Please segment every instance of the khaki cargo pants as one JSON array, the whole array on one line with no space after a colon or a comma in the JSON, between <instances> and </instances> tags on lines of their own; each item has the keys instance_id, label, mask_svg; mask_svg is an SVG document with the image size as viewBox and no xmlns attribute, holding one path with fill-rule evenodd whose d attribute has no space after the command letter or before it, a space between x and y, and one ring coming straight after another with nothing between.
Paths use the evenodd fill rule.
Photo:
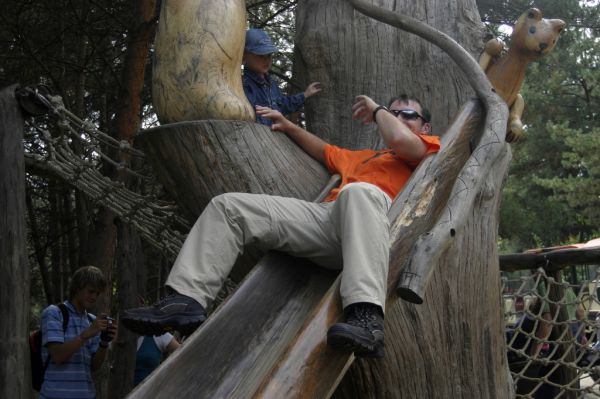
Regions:
<instances>
[{"instance_id":1,"label":"khaki cargo pants","mask_svg":"<svg viewBox=\"0 0 600 399\"><path fill-rule=\"evenodd\" d=\"M376 304L384 309L386 294L390 239L387 213L391 204L390 197L377 187L368 183L352 183L343 187L336 201L327 203L314 203L296 199L257 194L231 193L220 195L212 199L201 215L188 235L168 278L166 284L180 293L192 297L205 307L217 294L239 255L247 244L253 244L265 249L279 250L297 257L304 257L325 268L336 269L343 268L340 291L344 307L357 302L368 302Z\"/></svg>"}]
</instances>

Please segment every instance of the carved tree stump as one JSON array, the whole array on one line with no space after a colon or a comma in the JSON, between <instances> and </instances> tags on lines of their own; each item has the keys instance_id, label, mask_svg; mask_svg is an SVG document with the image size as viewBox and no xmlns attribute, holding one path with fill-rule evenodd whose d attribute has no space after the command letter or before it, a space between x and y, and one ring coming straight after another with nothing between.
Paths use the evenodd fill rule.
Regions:
<instances>
[{"instance_id":1,"label":"carved tree stump","mask_svg":"<svg viewBox=\"0 0 600 399\"><path fill-rule=\"evenodd\" d=\"M163 123L169 123L192 120L217 119L254 121L254 110L247 100L243 91L240 70L245 40L246 12L244 0L163 0L161 9L159 25L155 42L155 54L153 66L153 101L159 120Z\"/></svg>"},{"instance_id":2,"label":"carved tree stump","mask_svg":"<svg viewBox=\"0 0 600 399\"><path fill-rule=\"evenodd\" d=\"M322 165L304 152L284 134L271 131L268 127L252 122L210 120L174 123L145 131L136 137L136 143L142 147L160 180L179 205L183 207L192 221L199 215L212 197L227 192L240 192L261 193L312 200L317 196L329 178L329 174Z\"/></svg>"}]
</instances>

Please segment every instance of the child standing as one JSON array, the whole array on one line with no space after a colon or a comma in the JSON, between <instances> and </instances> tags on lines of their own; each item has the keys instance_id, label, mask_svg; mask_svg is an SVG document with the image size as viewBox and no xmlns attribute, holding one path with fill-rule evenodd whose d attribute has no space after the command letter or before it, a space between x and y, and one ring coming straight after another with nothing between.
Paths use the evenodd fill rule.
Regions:
<instances>
[{"instance_id":1,"label":"child standing","mask_svg":"<svg viewBox=\"0 0 600 399\"><path fill-rule=\"evenodd\" d=\"M322 90L320 82L314 82L309 84L305 91L294 95L284 96L278 86L271 78L269 72L271 68L273 59L272 54L278 51L267 33L259 29L249 29L246 33L246 39L243 60L244 67L243 82L244 91L252 106L265 106L278 111L285 115L298 111L304 104L305 99L314 95ZM256 121L268 126L272 124L271 120L257 115Z\"/></svg>"}]
</instances>

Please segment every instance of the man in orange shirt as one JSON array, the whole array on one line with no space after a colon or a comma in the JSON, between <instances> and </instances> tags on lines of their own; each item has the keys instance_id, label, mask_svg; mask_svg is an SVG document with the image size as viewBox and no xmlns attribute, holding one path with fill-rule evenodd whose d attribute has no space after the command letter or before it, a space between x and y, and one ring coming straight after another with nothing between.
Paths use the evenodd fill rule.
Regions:
<instances>
[{"instance_id":1,"label":"man in orange shirt","mask_svg":"<svg viewBox=\"0 0 600 399\"><path fill-rule=\"evenodd\" d=\"M279 112L266 107L256 106L257 115L272 120L272 129L286 134L311 156L325 165L331 173L340 173L343 182L321 203L259 194L229 193L214 197L198 219L188 236L166 282L172 293L151 307L125 310L120 318L125 326L142 335L162 334L166 329L176 329L188 334L206 319L206 306L213 300L245 245L250 243L308 259L323 267L342 270L340 292L346 321L330 326L327 336L328 344L335 348L364 357L382 357L384 345L383 323L390 245L388 211L394 198L405 184L418 164L428 155L439 151L439 137L430 136L429 115L417 99L403 95L390 101L389 109L376 103L370 97L359 95L352 108L352 117L367 123L375 122L387 149L381 151L367 150L351 151L330 144L289 121Z\"/></svg>"}]
</instances>

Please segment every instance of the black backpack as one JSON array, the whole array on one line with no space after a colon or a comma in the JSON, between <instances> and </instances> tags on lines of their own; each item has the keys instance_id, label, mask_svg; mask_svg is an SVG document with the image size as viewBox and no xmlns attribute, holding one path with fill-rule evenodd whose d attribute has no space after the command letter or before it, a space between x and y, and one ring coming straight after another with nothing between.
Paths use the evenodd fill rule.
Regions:
<instances>
[{"instance_id":1,"label":"black backpack","mask_svg":"<svg viewBox=\"0 0 600 399\"><path fill-rule=\"evenodd\" d=\"M44 364L42 358L42 332L40 328L31 333L29 337L29 342L31 365L32 386L35 391L40 391L44 379L44 375L50 360L50 356ZM69 320L69 311L64 303L60 303L56 305L61 311L63 318L63 332L66 332Z\"/></svg>"}]
</instances>

